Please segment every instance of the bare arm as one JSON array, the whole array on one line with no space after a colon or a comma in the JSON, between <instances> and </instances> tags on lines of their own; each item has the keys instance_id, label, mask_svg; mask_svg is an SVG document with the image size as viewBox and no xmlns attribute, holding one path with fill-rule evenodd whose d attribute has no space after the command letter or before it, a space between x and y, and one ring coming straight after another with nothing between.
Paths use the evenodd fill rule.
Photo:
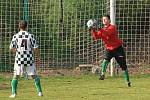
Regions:
<instances>
[{"instance_id":1,"label":"bare arm","mask_svg":"<svg viewBox=\"0 0 150 100\"><path fill-rule=\"evenodd\" d=\"M15 54L16 53L16 49L15 48L11 48L10 51Z\"/></svg>"},{"instance_id":2,"label":"bare arm","mask_svg":"<svg viewBox=\"0 0 150 100\"><path fill-rule=\"evenodd\" d=\"M40 66L40 52L38 48L34 48L33 51L34 49L35 59L37 60L36 63L37 61L37 66Z\"/></svg>"},{"instance_id":3,"label":"bare arm","mask_svg":"<svg viewBox=\"0 0 150 100\"><path fill-rule=\"evenodd\" d=\"M39 60L40 58L40 52L38 48L34 48L34 53Z\"/></svg>"}]
</instances>

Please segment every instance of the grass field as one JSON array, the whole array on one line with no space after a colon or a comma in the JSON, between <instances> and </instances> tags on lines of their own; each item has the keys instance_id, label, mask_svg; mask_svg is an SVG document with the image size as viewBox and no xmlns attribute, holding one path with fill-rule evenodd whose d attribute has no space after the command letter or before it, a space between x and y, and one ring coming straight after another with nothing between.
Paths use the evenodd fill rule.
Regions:
<instances>
[{"instance_id":1,"label":"grass field","mask_svg":"<svg viewBox=\"0 0 150 100\"><path fill-rule=\"evenodd\" d=\"M43 92L44 96L42 97L38 97L35 89L33 80L28 80L20 79L19 84L18 90L18 94L15 100L150 100L150 75L132 76L131 79L132 83L132 87L128 88L125 82L123 77L108 77L103 81L98 80L98 76L94 75L82 75L80 76L67 76L47 77L42 77L41 80L43 88ZM10 85L11 79L1 78L0 79L0 100L12 100L12 98L9 98L10 93L11 89Z\"/></svg>"}]
</instances>

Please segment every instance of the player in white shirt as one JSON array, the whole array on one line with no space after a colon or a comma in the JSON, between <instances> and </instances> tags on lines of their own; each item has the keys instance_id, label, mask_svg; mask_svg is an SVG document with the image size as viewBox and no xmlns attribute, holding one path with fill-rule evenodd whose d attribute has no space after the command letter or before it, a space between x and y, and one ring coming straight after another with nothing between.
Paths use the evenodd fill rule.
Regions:
<instances>
[{"instance_id":1,"label":"player in white shirt","mask_svg":"<svg viewBox=\"0 0 150 100\"><path fill-rule=\"evenodd\" d=\"M40 80L36 72L35 62L34 61L34 53L36 54L38 58L36 59L39 59L39 52L37 43L36 39L35 39L33 34L30 34L30 33L26 31L27 26L27 22L23 20L19 22L19 27L20 31L16 34L14 35L12 40L10 44L10 50L16 54L15 56L14 71L14 75L11 83L12 87L12 95L10 97L14 98L16 96L17 92L17 88L18 80L19 76L23 75L23 73L27 73L29 76L30 74L33 79L34 79L35 83L38 93L39 96L42 96L42 91L41 87Z\"/></svg>"}]
</instances>

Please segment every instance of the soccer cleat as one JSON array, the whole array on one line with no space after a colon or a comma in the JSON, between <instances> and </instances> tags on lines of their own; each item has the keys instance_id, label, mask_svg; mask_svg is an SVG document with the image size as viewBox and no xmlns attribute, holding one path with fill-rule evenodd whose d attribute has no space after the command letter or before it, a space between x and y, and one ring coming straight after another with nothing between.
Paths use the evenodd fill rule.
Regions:
<instances>
[{"instance_id":1,"label":"soccer cleat","mask_svg":"<svg viewBox=\"0 0 150 100\"><path fill-rule=\"evenodd\" d=\"M128 87L131 87L131 82L128 82Z\"/></svg>"},{"instance_id":2,"label":"soccer cleat","mask_svg":"<svg viewBox=\"0 0 150 100\"><path fill-rule=\"evenodd\" d=\"M104 80L105 76L104 75L100 75L99 80Z\"/></svg>"},{"instance_id":3,"label":"soccer cleat","mask_svg":"<svg viewBox=\"0 0 150 100\"><path fill-rule=\"evenodd\" d=\"M16 96L16 94L12 94L12 95L8 97L12 98L15 98Z\"/></svg>"},{"instance_id":4,"label":"soccer cleat","mask_svg":"<svg viewBox=\"0 0 150 100\"><path fill-rule=\"evenodd\" d=\"M42 92L40 92L39 91L38 96L42 97L40 96L43 96Z\"/></svg>"}]
</instances>

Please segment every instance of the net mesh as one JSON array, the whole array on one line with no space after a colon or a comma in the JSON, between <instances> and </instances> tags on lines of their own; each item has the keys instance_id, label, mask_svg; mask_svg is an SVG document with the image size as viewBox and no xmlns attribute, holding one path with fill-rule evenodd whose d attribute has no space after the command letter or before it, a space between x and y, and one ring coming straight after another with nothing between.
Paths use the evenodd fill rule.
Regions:
<instances>
[{"instance_id":1,"label":"net mesh","mask_svg":"<svg viewBox=\"0 0 150 100\"><path fill-rule=\"evenodd\" d=\"M150 37L150 12L150 1L148 0L116 0L116 19L117 19L116 21L118 25L118 28L121 34L120 37L124 40L127 53L127 61L129 65L135 65L133 66L140 65L149 65L150 63L150 43L149 45Z\"/></svg>"},{"instance_id":2,"label":"net mesh","mask_svg":"<svg viewBox=\"0 0 150 100\"><path fill-rule=\"evenodd\" d=\"M63 68L74 68L82 64L94 64L102 60L103 56L104 47L101 40L95 42L91 36L87 28L86 23L89 19L94 19L99 20L103 14L109 13L109 0L79 0L78 2L75 0L12 0L0 0L0 44L1 48L0 49L0 71L7 72L13 70L14 56L9 51L9 44L11 40L13 35L18 32L18 20L25 19L29 22L28 30L35 35L39 42L40 49L41 55L41 64L40 69L45 70L48 68L52 68L56 69ZM150 20L149 16L150 8L150 4L149 0L116 0L116 21L120 33L120 37L124 40L127 53L127 61L128 65L135 65L150 64L150 40L149 36L150 32ZM101 23L99 23L99 26L102 27Z\"/></svg>"},{"instance_id":3,"label":"net mesh","mask_svg":"<svg viewBox=\"0 0 150 100\"><path fill-rule=\"evenodd\" d=\"M22 0L24 1L17 0L13 1L9 0L1 0L0 3L1 10L0 13L0 19L1 25L0 29L1 33L1 51L0 55L1 57L0 61L1 65L1 71L12 71L13 67L14 60L14 56L9 51L9 44L12 38L12 36L18 32L18 21L23 19L27 20L29 24L28 26L28 30L35 35L39 42L40 49L41 55L41 69L52 68L62 68L66 67L68 68L72 68L81 64L85 63L85 64L94 62L98 57L97 53L101 50L96 47L101 48L101 43L94 43L88 30L86 24L86 23L90 18L97 19L104 13L106 13L106 9L102 9L108 6L104 4L108 3L104 0L100 1L96 0L85 1L81 0L77 3L76 0L69 1L71 0L37 0L39 1L31 0Z\"/></svg>"}]
</instances>

